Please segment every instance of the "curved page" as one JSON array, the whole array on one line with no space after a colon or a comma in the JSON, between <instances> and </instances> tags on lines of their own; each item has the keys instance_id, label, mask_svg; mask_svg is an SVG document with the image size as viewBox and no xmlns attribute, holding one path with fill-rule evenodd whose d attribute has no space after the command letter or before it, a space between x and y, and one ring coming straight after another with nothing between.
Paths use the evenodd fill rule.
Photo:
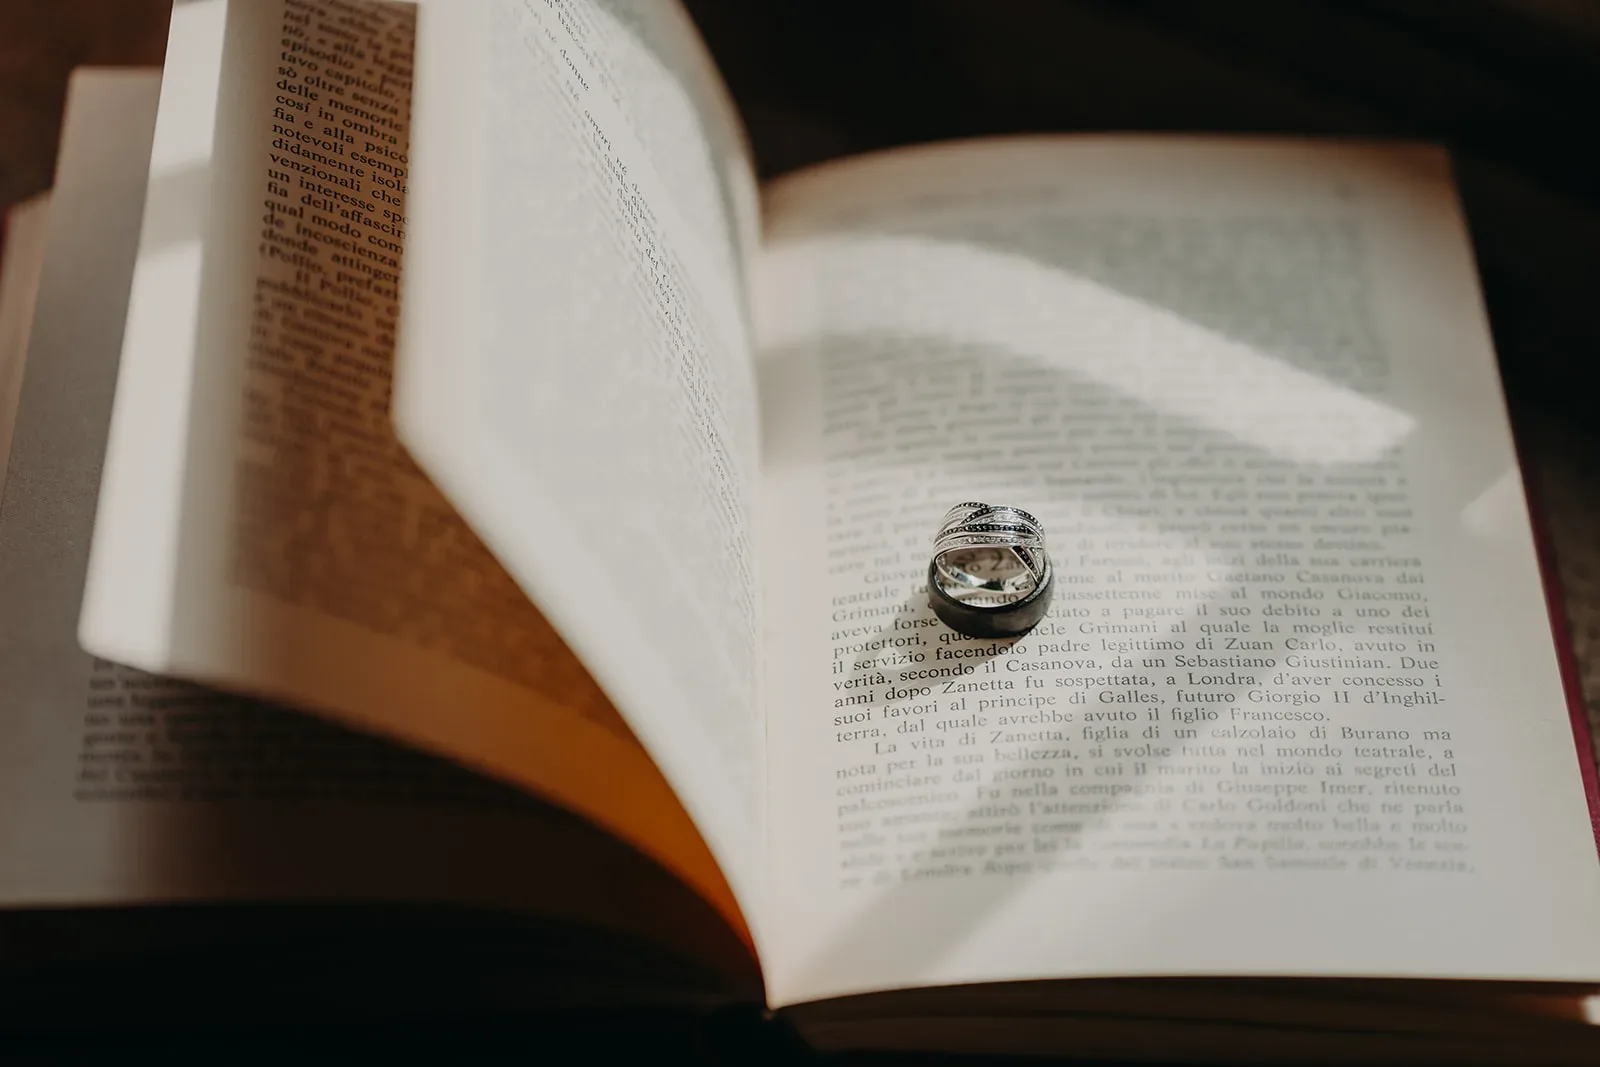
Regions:
<instances>
[{"instance_id":1,"label":"curved page","mask_svg":"<svg viewBox=\"0 0 1600 1067\"><path fill-rule=\"evenodd\" d=\"M753 225L751 176L731 115L684 13L672 3L499 1L476 4L429 4L421 12L419 51L423 59L415 134L414 215L395 416L404 441L591 670L679 793L747 909L754 903L761 862L764 740L760 711L751 505L756 469L755 398L743 303L743 270Z\"/></svg>"},{"instance_id":2,"label":"curved page","mask_svg":"<svg viewBox=\"0 0 1600 1067\"><path fill-rule=\"evenodd\" d=\"M721 873L654 764L550 626L398 444L388 417L405 242L415 7L407 4L204 1L176 7L82 623L83 644L106 659L320 711L362 728L418 744L525 787L592 819L658 859L738 920Z\"/></svg>"}]
</instances>

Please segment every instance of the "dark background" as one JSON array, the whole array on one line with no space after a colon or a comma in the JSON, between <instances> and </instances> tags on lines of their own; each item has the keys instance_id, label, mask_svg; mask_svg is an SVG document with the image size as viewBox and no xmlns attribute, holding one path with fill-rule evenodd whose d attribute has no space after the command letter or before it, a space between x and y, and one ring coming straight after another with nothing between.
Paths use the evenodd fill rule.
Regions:
<instances>
[{"instance_id":1,"label":"dark background","mask_svg":"<svg viewBox=\"0 0 1600 1067\"><path fill-rule=\"evenodd\" d=\"M1444 141L1455 150L1515 424L1554 541L1592 711L1600 704L1600 423L1593 415L1600 378L1600 154L1590 142L1600 130L1600 5L1591 0L981 0L687 0L734 92L765 176L850 152L940 138L1018 131L1179 130L1416 137ZM161 60L169 0L0 0L0 206L49 186L66 75L78 64L150 64ZM258 1056L338 1061L361 1053L395 1059L461 1057L460 1034L400 1037L391 1032L379 1040L264 1032L246 1040ZM117 1041L84 1054L178 1049L158 1034L130 1045ZM186 1061L218 1051L237 1062L238 1044L211 1045L185 1041ZM49 1049L36 1046L16 1062L58 1062ZM554 1052L535 1039L521 1053Z\"/></svg>"},{"instance_id":2,"label":"dark background","mask_svg":"<svg viewBox=\"0 0 1600 1067\"><path fill-rule=\"evenodd\" d=\"M1586 306L1600 287L1600 155L1589 142L1600 129L1600 6L1593 3L1379 2L1312 0L991 0L689 0L746 117L763 173L771 174L829 157L893 144L1012 131L1137 130L1228 131L1412 137L1444 141L1455 149L1501 344L1519 404L1565 399L1583 412L1596 381L1590 353L1600 341L1600 322Z\"/></svg>"}]
</instances>

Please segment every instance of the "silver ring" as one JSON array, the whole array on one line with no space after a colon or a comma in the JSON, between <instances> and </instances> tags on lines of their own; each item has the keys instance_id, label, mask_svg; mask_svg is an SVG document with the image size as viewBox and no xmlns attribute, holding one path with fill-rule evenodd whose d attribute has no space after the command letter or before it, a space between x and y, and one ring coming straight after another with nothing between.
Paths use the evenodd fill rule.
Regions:
<instances>
[{"instance_id":1,"label":"silver ring","mask_svg":"<svg viewBox=\"0 0 1600 1067\"><path fill-rule=\"evenodd\" d=\"M947 511L935 538L932 571L939 591L955 602L972 608L1002 610L1030 597L1050 582L1051 566L1041 525L1031 513L1016 507L991 505L979 502L963 502Z\"/></svg>"}]
</instances>

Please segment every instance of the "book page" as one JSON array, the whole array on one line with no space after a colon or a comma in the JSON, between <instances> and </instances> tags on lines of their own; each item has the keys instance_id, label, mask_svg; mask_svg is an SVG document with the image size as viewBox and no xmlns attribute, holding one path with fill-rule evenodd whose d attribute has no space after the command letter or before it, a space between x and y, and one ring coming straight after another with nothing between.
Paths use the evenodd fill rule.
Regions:
<instances>
[{"instance_id":1,"label":"book page","mask_svg":"<svg viewBox=\"0 0 1600 1067\"><path fill-rule=\"evenodd\" d=\"M580 923L637 937L727 975L740 974L741 945L714 911L659 866L579 818L440 759L304 715L99 660L80 649L76 633L100 474L145 194L152 131L163 80L159 70L83 70L71 82L37 307L9 477L0 498L0 908L19 909L233 902L421 903ZM179 10L176 38L195 30L193 3Z\"/></svg>"},{"instance_id":2,"label":"book page","mask_svg":"<svg viewBox=\"0 0 1600 1067\"><path fill-rule=\"evenodd\" d=\"M772 876L780 934L767 955L769 991L777 1004L874 989L1090 975L1310 975L1593 979L1600 974L1600 873L1516 464L1468 243L1443 154L1426 148L1208 140L1022 139L898 152L806 173L774 188L758 292L766 475ZM933 535L947 507L967 499L1025 507L1042 520L1057 573L1049 617L1018 641L968 640L933 619L924 584Z\"/></svg>"},{"instance_id":3,"label":"book page","mask_svg":"<svg viewBox=\"0 0 1600 1067\"><path fill-rule=\"evenodd\" d=\"M425 4L420 14L413 215L395 412L402 439L594 674L676 788L749 912L756 898L762 846L763 726L759 708L753 495L757 458L754 384L744 302L744 276L753 226L751 167L713 67L678 4L654 0L495 0L481 4Z\"/></svg>"},{"instance_id":4,"label":"book page","mask_svg":"<svg viewBox=\"0 0 1600 1067\"><path fill-rule=\"evenodd\" d=\"M0 217L0 485L3 485L14 425L45 239L49 199L46 193L16 205Z\"/></svg>"},{"instance_id":5,"label":"book page","mask_svg":"<svg viewBox=\"0 0 1600 1067\"><path fill-rule=\"evenodd\" d=\"M176 9L81 629L84 647L110 661L323 712L360 728L414 743L530 789L599 823L656 858L734 916L725 882L674 795L611 705L514 582L403 451L390 425L389 398L406 229L414 5L290 0L243 4L214 1Z\"/></svg>"}]
</instances>

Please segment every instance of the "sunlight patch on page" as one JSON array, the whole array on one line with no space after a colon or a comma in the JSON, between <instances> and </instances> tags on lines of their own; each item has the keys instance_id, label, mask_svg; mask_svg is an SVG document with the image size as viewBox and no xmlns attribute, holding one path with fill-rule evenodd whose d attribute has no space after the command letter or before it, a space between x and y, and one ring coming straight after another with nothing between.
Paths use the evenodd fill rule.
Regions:
<instances>
[{"instance_id":1,"label":"sunlight patch on page","mask_svg":"<svg viewBox=\"0 0 1600 1067\"><path fill-rule=\"evenodd\" d=\"M167 548L179 524L187 425L182 419L140 417L136 414L186 410L190 400L194 321L198 317L202 247L198 235L192 242L139 254L133 278L123 350L124 373L120 376L99 510L100 522L119 522L119 516L143 514L146 520L118 523L132 536L114 545L107 537L96 538L90 560L82 634L83 642L102 656L124 662L142 662L159 656L170 641L170 611L160 616L163 625L135 628L109 624L126 597L169 598L176 582L178 561Z\"/></svg>"},{"instance_id":2,"label":"sunlight patch on page","mask_svg":"<svg viewBox=\"0 0 1600 1067\"><path fill-rule=\"evenodd\" d=\"M1332 465L1372 460L1400 443L1415 426L1410 415L1289 365L1274 356L1086 278L1023 257L969 244L920 237L854 236L793 243L774 251L774 258L803 257L838 265L828 284L843 292L855 287L878 293L904 279L925 279L925 284L905 286L894 298L841 302L829 325L835 332L927 336L950 342L1000 348L1112 386L1164 413L1179 416L1296 462ZM800 339L779 336L768 339L779 347ZM1028 314L1009 313L1026 306Z\"/></svg>"},{"instance_id":3,"label":"sunlight patch on page","mask_svg":"<svg viewBox=\"0 0 1600 1067\"><path fill-rule=\"evenodd\" d=\"M210 163L213 151L218 89L221 83L224 33L227 14L227 0L191 0L173 7L169 32L168 55L181 55L185 62L167 65L163 75L171 87L152 151L150 171L152 178Z\"/></svg>"},{"instance_id":4,"label":"sunlight patch on page","mask_svg":"<svg viewBox=\"0 0 1600 1067\"><path fill-rule=\"evenodd\" d=\"M98 655L153 666L167 660L179 566L174 550L181 522L189 420L181 414L190 411L205 264L204 234L211 206L216 134L228 0L195 0L173 8L164 70L147 74L148 84L128 89L156 112L139 248L132 279L119 376L80 624L80 640ZM129 619L129 604L152 605L147 618Z\"/></svg>"},{"instance_id":5,"label":"sunlight patch on page","mask_svg":"<svg viewBox=\"0 0 1600 1067\"><path fill-rule=\"evenodd\" d=\"M1463 509L1462 516L1464 527L1473 533L1490 540L1508 540L1518 536L1526 529L1527 507L1522 478L1518 469L1512 466Z\"/></svg>"}]
</instances>

